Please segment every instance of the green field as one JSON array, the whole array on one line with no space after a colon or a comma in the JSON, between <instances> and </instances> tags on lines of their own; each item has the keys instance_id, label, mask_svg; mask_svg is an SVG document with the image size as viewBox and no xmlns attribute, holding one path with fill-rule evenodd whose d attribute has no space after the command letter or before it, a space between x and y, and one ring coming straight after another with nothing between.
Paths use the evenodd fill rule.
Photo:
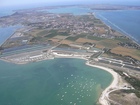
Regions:
<instances>
[{"instance_id":1,"label":"green field","mask_svg":"<svg viewBox=\"0 0 140 105\"><path fill-rule=\"evenodd\" d=\"M94 40L98 41L106 39L104 38L103 38L95 36L87 36L88 39Z\"/></svg>"},{"instance_id":2,"label":"green field","mask_svg":"<svg viewBox=\"0 0 140 105\"><path fill-rule=\"evenodd\" d=\"M115 40L117 40L121 42L130 42L132 40L125 38L115 38Z\"/></svg>"},{"instance_id":3,"label":"green field","mask_svg":"<svg viewBox=\"0 0 140 105\"><path fill-rule=\"evenodd\" d=\"M72 36L68 37L67 40L74 41L78 40L77 39L86 37L86 35L84 34L80 34L82 35Z\"/></svg>"},{"instance_id":4,"label":"green field","mask_svg":"<svg viewBox=\"0 0 140 105\"><path fill-rule=\"evenodd\" d=\"M39 36L45 35L49 32L47 30L44 30L40 32L35 35Z\"/></svg>"}]
</instances>

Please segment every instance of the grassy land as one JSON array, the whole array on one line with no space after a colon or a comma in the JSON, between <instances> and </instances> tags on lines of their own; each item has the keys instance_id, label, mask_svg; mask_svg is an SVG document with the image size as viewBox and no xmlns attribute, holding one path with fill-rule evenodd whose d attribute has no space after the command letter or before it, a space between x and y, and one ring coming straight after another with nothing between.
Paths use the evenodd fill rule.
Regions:
<instances>
[{"instance_id":1,"label":"grassy land","mask_svg":"<svg viewBox=\"0 0 140 105\"><path fill-rule=\"evenodd\" d=\"M104 48L106 48L110 49L114 48L118 46L117 43L120 41L109 39L105 39L100 41L96 44L99 46L104 46Z\"/></svg>"},{"instance_id":2,"label":"grassy land","mask_svg":"<svg viewBox=\"0 0 140 105\"><path fill-rule=\"evenodd\" d=\"M75 41L80 38L83 38L87 35L82 34L81 35L73 36L68 37L67 40L74 41Z\"/></svg>"},{"instance_id":3,"label":"grassy land","mask_svg":"<svg viewBox=\"0 0 140 105\"><path fill-rule=\"evenodd\" d=\"M124 38L115 38L115 40L117 40L121 42L130 42L130 39Z\"/></svg>"},{"instance_id":4,"label":"grassy land","mask_svg":"<svg viewBox=\"0 0 140 105\"><path fill-rule=\"evenodd\" d=\"M126 90L122 90L122 92L129 93L135 93L138 98L140 98L140 80L134 77L133 76L129 77L125 75L124 75L122 71L119 71L115 70L116 72L122 76L122 78L123 78L135 88L135 89Z\"/></svg>"},{"instance_id":5,"label":"grassy land","mask_svg":"<svg viewBox=\"0 0 140 105\"><path fill-rule=\"evenodd\" d=\"M39 36L45 35L49 32L47 30L43 30L41 31L35 35Z\"/></svg>"},{"instance_id":6,"label":"grassy land","mask_svg":"<svg viewBox=\"0 0 140 105\"><path fill-rule=\"evenodd\" d=\"M43 29L33 29L33 30L28 33L28 34L32 36L32 37L43 36L43 35L48 33L48 31Z\"/></svg>"},{"instance_id":7,"label":"grassy land","mask_svg":"<svg viewBox=\"0 0 140 105\"><path fill-rule=\"evenodd\" d=\"M58 35L64 36L68 36L70 34L67 32L58 32L58 30L50 30L48 35L47 35L44 37L50 38L54 37Z\"/></svg>"},{"instance_id":8,"label":"grassy land","mask_svg":"<svg viewBox=\"0 0 140 105\"><path fill-rule=\"evenodd\" d=\"M75 36L77 37L68 37L67 40L74 41L75 41L80 37Z\"/></svg>"},{"instance_id":9,"label":"grassy land","mask_svg":"<svg viewBox=\"0 0 140 105\"><path fill-rule=\"evenodd\" d=\"M40 43L45 42L49 39L47 38L42 37L38 36L35 36L37 37L33 37L30 41L30 44L38 43L42 42Z\"/></svg>"},{"instance_id":10,"label":"grassy land","mask_svg":"<svg viewBox=\"0 0 140 105\"><path fill-rule=\"evenodd\" d=\"M114 48L110 51L113 53L118 54L125 56L131 56L133 58L140 60L140 50L129 48L127 48L119 46Z\"/></svg>"},{"instance_id":11,"label":"grassy land","mask_svg":"<svg viewBox=\"0 0 140 105\"><path fill-rule=\"evenodd\" d=\"M103 40L106 38L102 38L95 36L87 36L88 39L94 40L98 41Z\"/></svg>"},{"instance_id":12,"label":"grassy land","mask_svg":"<svg viewBox=\"0 0 140 105\"><path fill-rule=\"evenodd\" d=\"M84 22L91 21L93 24L93 18L95 17L87 15L84 15L77 18L81 21L86 21Z\"/></svg>"},{"instance_id":13,"label":"grassy land","mask_svg":"<svg viewBox=\"0 0 140 105\"><path fill-rule=\"evenodd\" d=\"M49 32L49 34L43 37L50 38L57 36L57 32L53 31L55 32Z\"/></svg>"},{"instance_id":14,"label":"grassy land","mask_svg":"<svg viewBox=\"0 0 140 105\"><path fill-rule=\"evenodd\" d=\"M70 34L67 32L59 32L56 34L63 36L68 36Z\"/></svg>"},{"instance_id":15,"label":"grassy land","mask_svg":"<svg viewBox=\"0 0 140 105\"><path fill-rule=\"evenodd\" d=\"M32 38L30 42L34 43L39 42L45 41L57 36L60 35L63 37L64 36L68 36L69 35L67 31L63 32L61 32L58 30L50 30L38 29L34 29L36 30L32 30L30 33L33 38Z\"/></svg>"}]
</instances>

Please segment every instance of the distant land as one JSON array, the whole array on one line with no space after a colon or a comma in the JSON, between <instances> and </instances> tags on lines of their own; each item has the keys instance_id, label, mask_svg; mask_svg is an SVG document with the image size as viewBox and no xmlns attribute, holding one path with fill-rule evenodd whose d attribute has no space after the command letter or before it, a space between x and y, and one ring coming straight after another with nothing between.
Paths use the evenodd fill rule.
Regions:
<instances>
[{"instance_id":1,"label":"distant land","mask_svg":"<svg viewBox=\"0 0 140 105\"><path fill-rule=\"evenodd\" d=\"M111 4L113 5L109 4L108 5L106 4L97 4L83 5L67 5L69 4L65 5L53 6L42 6L38 7L40 6L36 7L31 7L33 8L29 7L31 8L27 7L28 8L30 9L22 9L22 6L20 9L16 9L16 6L15 9L12 11L20 11L24 10L23 11L28 10L32 11L30 10L37 10L35 9L39 10L42 9L40 10L45 9L52 9L59 8L63 7L61 8L66 7L72 7L77 6L85 8L90 8L92 10L140 10L140 6L134 5L115 5Z\"/></svg>"},{"instance_id":2,"label":"distant land","mask_svg":"<svg viewBox=\"0 0 140 105\"><path fill-rule=\"evenodd\" d=\"M95 10L140 10L140 6L133 6L119 5L95 5L90 7L92 8L90 9Z\"/></svg>"}]
</instances>

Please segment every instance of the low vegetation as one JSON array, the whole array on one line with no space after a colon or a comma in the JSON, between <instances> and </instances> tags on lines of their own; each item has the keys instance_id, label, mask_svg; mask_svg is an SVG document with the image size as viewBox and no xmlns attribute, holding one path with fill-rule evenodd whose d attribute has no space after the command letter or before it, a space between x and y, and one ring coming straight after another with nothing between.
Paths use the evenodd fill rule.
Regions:
<instances>
[{"instance_id":1,"label":"low vegetation","mask_svg":"<svg viewBox=\"0 0 140 105\"><path fill-rule=\"evenodd\" d=\"M129 56L138 60L140 60L140 50L129 48L119 46L114 48L111 50L111 54L112 53L124 56Z\"/></svg>"},{"instance_id":2,"label":"low vegetation","mask_svg":"<svg viewBox=\"0 0 140 105\"><path fill-rule=\"evenodd\" d=\"M35 35L40 36L47 34L49 32L46 30L44 30L40 32Z\"/></svg>"},{"instance_id":3,"label":"low vegetation","mask_svg":"<svg viewBox=\"0 0 140 105\"><path fill-rule=\"evenodd\" d=\"M104 38L103 38L95 36L87 36L88 39L94 40L98 41L106 39Z\"/></svg>"},{"instance_id":4,"label":"low vegetation","mask_svg":"<svg viewBox=\"0 0 140 105\"><path fill-rule=\"evenodd\" d=\"M68 37L67 40L74 41L75 41L80 38L83 38L87 35L82 34L81 35L73 36Z\"/></svg>"},{"instance_id":5,"label":"low vegetation","mask_svg":"<svg viewBox=\"0 0 140 105\"><path fill-rule=\"evenodd\" d=\"M135 77L131 76L129 77L125 75L124 75L122 71L114 70L120 75L121 75L124 80L125 80L134 87L134 89L126 90L121 90L122 92L129 93L135 93L138 98L140 98L140 80Z\"/></svg>"}]
</instances>

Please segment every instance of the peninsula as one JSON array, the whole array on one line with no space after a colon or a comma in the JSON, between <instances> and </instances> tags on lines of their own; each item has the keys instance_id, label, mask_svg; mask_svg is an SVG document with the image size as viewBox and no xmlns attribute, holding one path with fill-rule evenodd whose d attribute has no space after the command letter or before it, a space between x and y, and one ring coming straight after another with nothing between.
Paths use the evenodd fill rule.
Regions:
<instances>
[{"instance_id":1,"label":"peninsula","mask_svg":"<svg viewBox=\"0 0 140 105\"><path fill-rule=\"evenodd\" d=\"M87 60L87 65L95 67L100 68L109 72L113 75L114 79L111 85L103 92L99 101L102 104L106 105L113 104L113 105L120 104L124 105L124 102L129 103L126 105L136 105L140 104L139 98L140 98L140 64L140 45L138 44L130 38L115 30L114 30L105 24L92 13L88 13L83 15L74 15L70 13L58 14L51 13L47 11L44 12L44 9L49 10L47 9L52 9L52 7L47 7L43 7L43 8L23 10L17 11L13 14L9 16L0 17L0 26L3 27L11 25L21 24L23 27L15 31L13 35L6 40L0 47L0 60L3 60L7 62L11 62L17 64L24 64L32 62L35 62L43 60L58 58L78 58ZM128 96L135 100L127 100ZM94 9L101 9L99 8L91 8ZM54 9L59 7L53 7ZM110 8L105 7L109 10Z\"/></svg>"}]
</instances>

